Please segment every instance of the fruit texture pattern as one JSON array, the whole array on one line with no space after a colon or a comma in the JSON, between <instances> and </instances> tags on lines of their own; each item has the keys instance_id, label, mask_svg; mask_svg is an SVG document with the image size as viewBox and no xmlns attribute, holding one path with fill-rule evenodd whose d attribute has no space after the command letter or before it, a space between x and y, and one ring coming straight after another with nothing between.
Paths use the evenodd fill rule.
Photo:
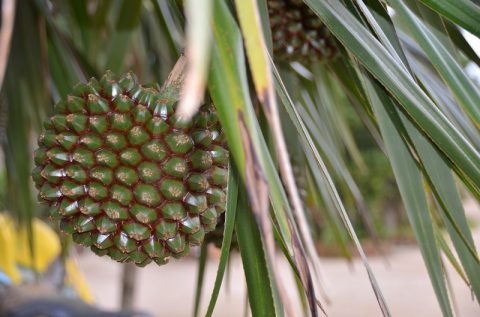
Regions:
<instances>
[{"instance_id":1,"label":"fruit texture pattern","mask_svg":"<svg viewBox=\"0 0 480 317\"><path fill-rule=\"evenodd\" d=\"M337 44L335 39L327 28L310 8L301 0L267 0L272 35L274 56L277 61L291 62L295 61L308 63L329 61L336 57L338 50Z\"/></svg>"},{"instance_id":2,"label":"fruit texture pattern","mask_svg":"<svg viewBox=\"0 0 480 317\"><path fill-rule=\"evenodd\" d=\"M204 105L192 120L187 122L178 120L175 114L178 99L164 95L154 88L146 88L139 85L135 75L129 73L117 80L112 73L108 72L99 80L93 78L86 84L80 83L74 89L73 93L54 107L54 114L45 124L34 155L35 165L32 175L39 194L39 199L49 205L52 218L59 220L61 231L72 235L74 241L90 248L99 255L107 255L118 262L133 262L139 266L144 266L153 261L160 265L167 263L170 257L180 258L187 254L191 246L201 244L206 233L214 230L218 217L224 212L228 169L228 152L225 146L223 133L212 105Z\"/></svg>"}]
</instances>

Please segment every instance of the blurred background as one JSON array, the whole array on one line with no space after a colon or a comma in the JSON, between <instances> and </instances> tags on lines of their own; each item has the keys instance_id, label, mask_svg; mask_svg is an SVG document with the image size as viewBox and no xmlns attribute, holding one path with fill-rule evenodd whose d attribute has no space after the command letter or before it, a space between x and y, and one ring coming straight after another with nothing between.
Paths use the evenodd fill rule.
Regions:
<instances>
[{"instance_id":1,"label":"blurred background","mask_svg":"<svg viewBox=\"0 0 480 317\"><path fill-rule=\"evenodd\" d=\"M88 303L106 311L134 311L131 315L149 314L156 316L188 316L192 314L197 290L200 249L193 249L190 256L161 267L153 265L139 269L97 256L88 250L72 244L49 219L47 207L37 204L30 176L33 161L32 154L43 120L52 113L52 105L66 96L74 85L109 69L117 73L133 70L143 83L163 83L175 63L185 42L183 31L184 23L181 1L40 1L17 1L11 46L0 98L0 229L0 283L3 287L3 307L15 306L43 292ZM404 210L389 161L381 147L355 109L347 102L337 102L333 107L321 99L319 109L334 117L343 134L340 141L332 136L331 142L345 171L334 177L347 211L362 209L368 212L367 220L362 212L350 212L350 217L370 260L393 316L440 316L441 313ZM294 170L304 203L310 212L310 222L315 229L315 243L321 258L321 274L327 304L325 308L329 316L381 316L380 312L365 271L345 231L339 229L339 219L331 216L323 205L318 203L317 192L312 190L312 179L304 164L294 164L307 159L302 155L296 155L295 141L288 141L293 166L301 166ZM242 264L237 251L233 250L214 316L248 316L247 299ZM458 316L480 316L480 309L458 272L450 265L445 265ZM207 248L200 312L206 310L218 265L219 249L210 243ZM475 242L480 243L480 208L477 202L466 193L462 193L465 210L472 227ZM279 264L287 279L287 292L295 297L296 287L287 262L282 257ZM477 65L465 65L469 75L478 80L480 76ZM479 39L466 34L472 46L480 51ZM19 285L15 294L5 295L6 285ZM29 256L32 247L36 256L34 261ZM13 2L2 0L1 5Z\"/></svg>"}]
</instances>

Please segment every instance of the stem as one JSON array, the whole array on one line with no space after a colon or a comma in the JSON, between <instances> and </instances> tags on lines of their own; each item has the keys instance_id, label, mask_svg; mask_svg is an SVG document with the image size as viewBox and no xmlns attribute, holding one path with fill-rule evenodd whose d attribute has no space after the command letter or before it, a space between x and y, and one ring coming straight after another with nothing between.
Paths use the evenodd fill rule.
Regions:
<instances>
[{"instance_id":1,"label":"stem","mask_svg":"<svg viewBox=\"0 0 480 317\"><path fill-rule=\"evenodd\" d=\"M122 290L121 305L122 309L129 309L133 308L134 299L135 291L135 286L136 268L133 263L126 263L123 267L122 286Z\"/></svg>"}]
</instances>

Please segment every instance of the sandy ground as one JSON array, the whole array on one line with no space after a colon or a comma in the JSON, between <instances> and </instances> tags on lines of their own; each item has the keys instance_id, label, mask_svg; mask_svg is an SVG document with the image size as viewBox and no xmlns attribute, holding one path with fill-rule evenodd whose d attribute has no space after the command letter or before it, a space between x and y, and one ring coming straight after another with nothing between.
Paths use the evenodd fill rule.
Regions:
<instances>
[{"instance_id":1,"label":"sandy ground","mask_svg":"<svg viewBox=\"0 0 480 317\"><path fill-rule=\"evenodd\" d=\"M369 257L370 263L393 316L413 316L432 317L441 316L436 299L420 254L415 246L395 246L386 260L380 257ZM156 316L192 316L197 269L196 259L185 259L162 267L152 265L138 270L137 290L135 298L136 308L153 313ZM357 259L348 264L344 259L331 258L323 258L321 270L325 279L324 284L331 303L324 305L329 316L382 316L361 261ZM99 306L108 309L115 309L119 307L121 266L106 258L99 258L88 251L77 259L84 272ZM240 256L234 255L231 261L230 272L221 290L214 316L245 316L245 284ZM480 317L480 306L473 300L469 290L453 269L449 268L447 273L451 279L456 303L457 317ZM202 310L206 309L210 292L213 287L218 261L214 257L207 263ZM291 298L296 298L296 289L286 261L279 259L280 270L285 277L287 290ZM471 213L473 208L475 216L480 216L478 206L466 205L467 212ZM477 247L480 243L480 230L474 232Z\"/></svg>"}]
</instances>

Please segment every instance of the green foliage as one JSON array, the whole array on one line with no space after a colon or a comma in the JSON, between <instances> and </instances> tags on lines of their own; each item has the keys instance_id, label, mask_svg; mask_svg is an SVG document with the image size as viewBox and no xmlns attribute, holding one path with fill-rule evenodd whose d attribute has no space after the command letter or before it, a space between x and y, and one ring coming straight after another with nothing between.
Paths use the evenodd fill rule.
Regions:
<instances>
[{"instance_id":1,"label":"green foliage","mask_svg":"<svg viewBox=\"0 0 480 317\"><path fill-rule=\"evenodd\" d=\"M5 164L5 192L2 201L18 220L27 223L42 209L35 202L30 179L32 143L46 115L52 113L52 104L68 94L73 85L110 69L120 73L132 69L143 83L164 83L183 47L187 47L187 58L192 64L186 80L198 79L208 87L206 95L213 100L228 141L232 159L238 171L238 211L227 215L225 242L230 240L235 222L253 313L282 315L292 310L292 304L282 290L282 280L275 266L275 245L281 250L298 282L298 293L312 315L317 315L316 304L319 295L318 260L314 240L334 241L345 257L350 257L351 242L363 260L383 314L389 316L388 309L358 237L380 240L395 233L409 231L404 226L406 218L419 245L443 314L448 317L452 311L440 258L443 252L469 284L476 298L480 299L479 260L459 193L466 190L480 199L479 87L465 72L464 65L479 65L480 60L463 36L459 26L478 36L479 6L470 1L463 0L452 6L453 1L367 0L304 0L319 20L331 32L339 53L338 58L322 64L301 60L290 63L278 62L271 50L276 33L269 29L268 0L254 2L211 0L212 12L209 23L199 23L195 33L211 40L198 44L186 33L183 6L193 9L192 1L53 1L17 1L14 31L4 84L1 88L2 107L0 132ZM393 231L384 228L388 217L386 210L392 210L399 220ZM228 257L224 249L216 285L217 294ZM439 235L440 226L453 241L450 247ZM202 84L199 91L186 90L187 96L203 96ZM201 45L197 54L188 55L189 45ZM208 78L204 66L194 64L210 59ZM231 198L230 205L237 206L237 198ZM430 194L435 203L427 205ZM214 309L215 292L209 312ZM294 168L284 158L287 153ZM281 119L282 128L274 123Z\"/></svg>"}]
</instances>

